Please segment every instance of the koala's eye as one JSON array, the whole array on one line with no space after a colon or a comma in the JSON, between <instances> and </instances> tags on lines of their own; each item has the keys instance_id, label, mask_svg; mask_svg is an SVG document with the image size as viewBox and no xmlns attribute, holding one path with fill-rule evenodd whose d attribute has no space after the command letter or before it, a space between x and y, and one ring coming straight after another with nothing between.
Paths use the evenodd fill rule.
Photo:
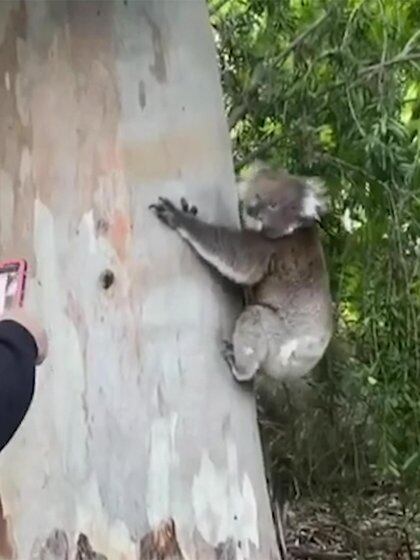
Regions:
<instances>
[{"instance_id":1,"label":"koala's eye","mask_svg":"<svg viewBox=\"0 0 420 560\"><path fill-rule=\"evenodd\" d=\"M277 203L270 203L269 205L269 209L273 210L277 210L279 207L279 203L275 202Z\"/></svg>"}]
</instances>

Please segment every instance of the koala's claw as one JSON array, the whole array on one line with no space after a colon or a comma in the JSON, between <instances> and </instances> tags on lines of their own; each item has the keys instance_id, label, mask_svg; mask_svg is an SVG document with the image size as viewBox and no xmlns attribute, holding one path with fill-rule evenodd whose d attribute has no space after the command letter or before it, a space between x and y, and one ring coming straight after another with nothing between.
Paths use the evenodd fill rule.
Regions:
<instances>
[{"instance_id":1,"label":"koala's claw","mask_svg":"<svg viewBox=\"0 0 420 560\"><path fill-rule=\"evenodd\" d=\"M174 229L178 226L179 217L179 211L172 202L165 198L159 196L158 201L160 202L149 205L149 209L153 210L158 219L168 226Z\"/></svg>"},{"instance_id":2,"label":"koala's claw","mask_svg":"<svg viewBox=\"0 0 420 560\"><path fill-rule=\"evenodd\" d=\"M255 367L248 369L239 368L236 362L235 357L234 347L232 343L227 340L223 340L221 352L222 356L230 369L233 376L236 380L242 383L248 382L252 382L253 378L255 377L256 371Z\"/></svg>"},{"instance_id":3,"label":"koala's claw","mask_svg":"<svg viewBox=\"0 0 420 560\"><path fill-rule=\"evenodd\" d=\"M234 349L233 345L230 341L226 340L222 340L222 346L221 353L223 357L231 369L235 368Z\"/></svg>"},{"instance_id":4,"label":"koala's claw","mask_svg":"<svg viewBox=\"0 0 420 560\"><path fill-rule=\"evenodd\" d=\"M149 209L153 209L156 213L163 212L167 209L175 209L174 205L167 199L162 197L158 198L159 203L153 203L149 205Z\"/></svg>"},{"instance_id":5,"label":"koala's claw","mask_svg":"<svg viewBox=\"0 0 420 560\"><path fill-rule=\"evenodd\" d=\"M163 197L159 197L157 203L149 204L149 209L153 211L159 220L172 229L176 229L182 220L182 212L191 216L196 216L198 211L196 206L190 205L185 198L181 198L180 205L181 203L181 211L169 200Z\"/></svg>"},{"instance_id":6,"label":"koala's claw","mask_svg":"<svg viewBox=\"0 0 420 560\"><path fill-rule=\"evenodd\" d=\"M184 197L182 197L180 202L181 204L181 208L184 213L191 214L192 216L196 216L198 212L198 210L196 206L192 205L190 205Z\"/></svg>"}]
</instances>

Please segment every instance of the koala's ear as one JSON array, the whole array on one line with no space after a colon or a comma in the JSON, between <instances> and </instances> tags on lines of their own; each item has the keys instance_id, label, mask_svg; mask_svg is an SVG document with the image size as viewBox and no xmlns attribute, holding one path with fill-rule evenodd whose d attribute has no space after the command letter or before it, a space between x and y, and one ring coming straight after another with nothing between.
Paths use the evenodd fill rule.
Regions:
<instances>
[{"instance_id":1,"label":"koala's ear","mask_svg":"<svg viewBox=\"0 0 420 560\"><path fill-rule=\"evenodd\" d=\"M329 203L326 189L324 181L317 177L304 178L304 183L305 187L302 200L302 217L308 219L319 220L328 210Z\"/></svg>"},{"instance_id":2,"label":"koala's ear","mask_svg":"<svg viewBox=\"0 0 420 560\"><path fill-rule=\"evenodd\" d=\"M265 163L261 160L254 160L249 166L243 176L247 178L245 179L251 180L255 179L259 173L266 171L270 171L272 167Z\"/></svg>"},{"instance_id":3,"label":"koala's ear","mask_svg":"<svg viewBox=\"0 0 420 560\"><path fill-rule=\"evenodd\" d=\"M238 196L241 201L245 201L247 198L260 191L261 187L259 183L259 179L264 177L267 174L273 173L271 167L267 164L260 160L256 160L242 170L236 180Z\"/></svg>"},{"instance_id":4,"label":"koala's ear","mask_svg":"<svg viewBox=\"0 0 420 560\"><path fill-rule=\"evenodd\" d=\"M237 180L246 182L251 183L256 180L261 173L267 172L271 172L271 167L267 164L260 160L255 160L240 171L239 175Z\"/></svg>"}]
</instances>

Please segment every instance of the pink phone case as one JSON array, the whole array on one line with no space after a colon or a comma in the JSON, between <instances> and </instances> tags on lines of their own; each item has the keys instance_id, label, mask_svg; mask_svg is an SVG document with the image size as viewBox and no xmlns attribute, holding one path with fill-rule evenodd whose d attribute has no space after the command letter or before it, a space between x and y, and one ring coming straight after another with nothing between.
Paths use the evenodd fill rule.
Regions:
<instances>
[{"instance_id":1,"label":"pink phone case","mask_svg":"<svg viewBox=\"0 0 420 560\"><path fill-rule=\"evenodd\" d=\"M15 260L4 261L0 262L0 271L16 271L18 275L18 287L14 297L13 305L21 307L23 304L25 292L26 280L28 266L26 261L23 259L19 259Z\"/></svg>"}]
</instances>

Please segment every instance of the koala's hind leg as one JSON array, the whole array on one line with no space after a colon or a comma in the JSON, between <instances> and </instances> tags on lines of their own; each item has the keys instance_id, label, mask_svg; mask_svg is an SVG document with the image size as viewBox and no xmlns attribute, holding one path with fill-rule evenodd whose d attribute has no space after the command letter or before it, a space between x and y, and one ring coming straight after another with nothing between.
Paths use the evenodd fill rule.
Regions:
<instances>
[{"instance_id":1,"label":"koala's hind leg","mask_svg":"<svg viewBox=\"0 0 420 560\"><path fill-rule=\"evenodd\" d=\"M269 349L269 334L278 322L276 314L269 308L257 305L253 305L246 308L236 321L232 343L225 343L223 354L235 378L239 381L251 381L260 369L267 357Z\"/></svg>"}]
</instances>

